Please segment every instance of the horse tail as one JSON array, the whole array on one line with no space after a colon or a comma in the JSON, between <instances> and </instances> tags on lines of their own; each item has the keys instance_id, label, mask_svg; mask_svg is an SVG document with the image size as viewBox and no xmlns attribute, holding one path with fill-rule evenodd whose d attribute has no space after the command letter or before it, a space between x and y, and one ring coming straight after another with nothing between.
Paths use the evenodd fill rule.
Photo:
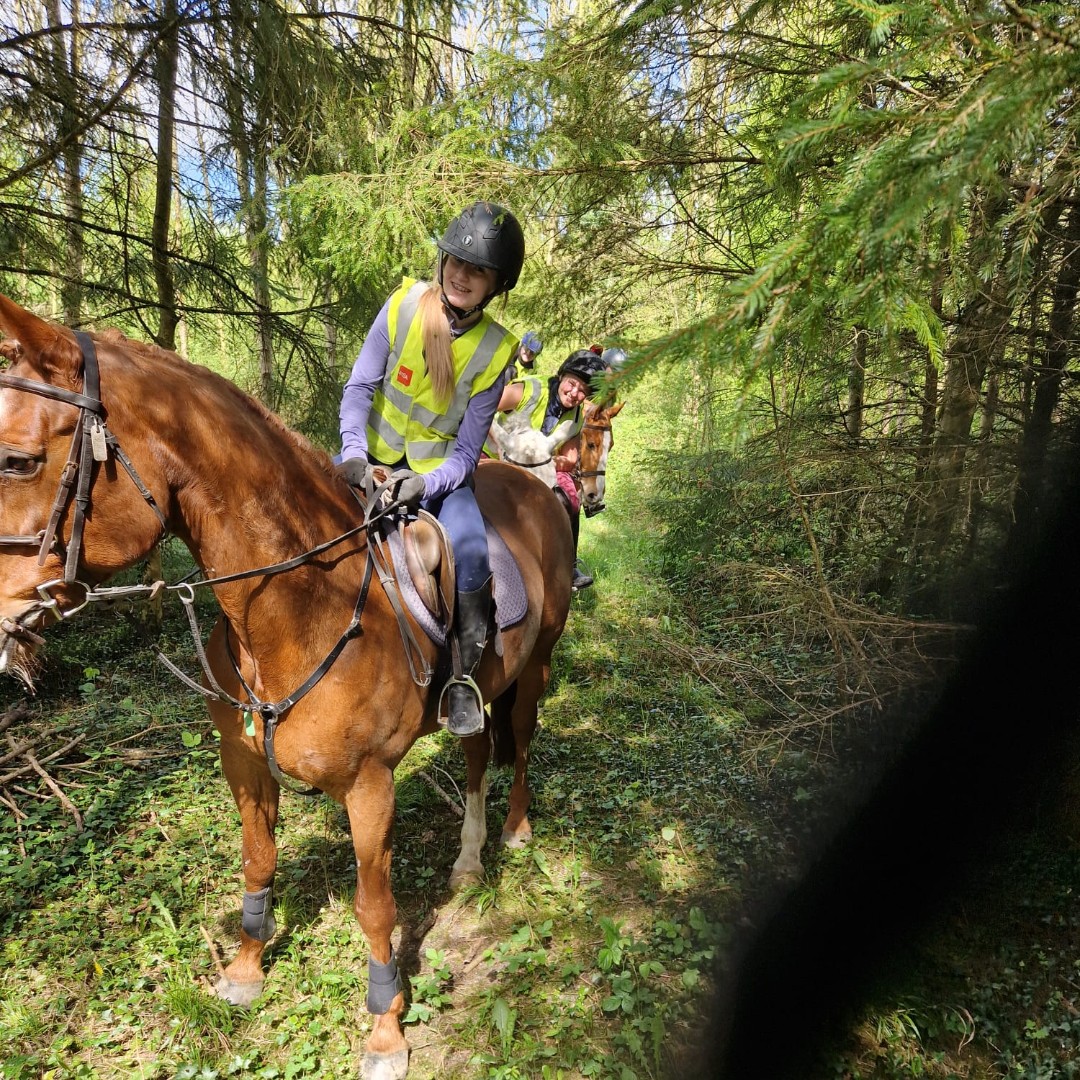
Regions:
<instances>
[{"instance_id":1,"label":"horse tail","mask_svg":"<svg viewBox=\"0 0 1080 1080\"><path fill-rule=\"evenodd\" d=\"M516 699L517 685L515 680L501 695L491 702L491 718L492 756L493 764L497 767L506 767L514 765L516 758L516 742L512 722L512 710Z\"/></svg>"}]
</instances>

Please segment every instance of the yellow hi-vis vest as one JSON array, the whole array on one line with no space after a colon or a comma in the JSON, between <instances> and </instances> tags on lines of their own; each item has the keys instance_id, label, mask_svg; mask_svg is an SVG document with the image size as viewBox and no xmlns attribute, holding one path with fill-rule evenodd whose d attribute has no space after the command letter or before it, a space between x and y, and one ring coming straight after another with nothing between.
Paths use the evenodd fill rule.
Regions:
<instances>
[{"instance_id":1,"label":"yellow hi-vis vest","mask_svg":"<svg viewBox=\"0 0 1080 1080\"><path fill-rule=\"evenodd\" d=\"M420 473L432 472L453 452L459 427L471 397L493 385L514 356L519 340L484 312L477 324L452 341L451 351L454 373L454 389L450 401L442 407L437 403L423 356L421 320L416 317L419 300L429 285L406 277L389 302L388 319L390 355L381 387L375 393L367 425L368 452L375 460L392 465L405 458L409 468Z\"/></svg>"},{"instance_id":2,"label":"yellow hi-vis vest","mask_svg":"<svg viewBox=\"0 0 1080 1080\"><path fill-rule=\"evenodd\" d=\"M508 415L512 413L524 413L528 418L531 427L538 431L542 429L549 399L546 380L536 377L526 377L514 380L507 386L521 384L523 388L521 400L515 408L500 415ZM574 422L566 441L576 436L583 426L584 417L582 405L577 405L573 417ZM485 445L484 450L491 458L499 455L489 440ZM567 418L565 414L558 422L562 422Z\"/></svg>"},{"instance_id":3,"label":"yellow hi-vis vest","mask_svg":"<svg viewBox=\"0 0 1080 1080\"><path fill-rule=\"evenodd\" d=\"M534 377L514 380L524 385L521 402L515 407L514 412L525 412L529 417L531 427L541 431L545 417L548 403L547 381ZM583 408L580 404L574 409L573 422L568 439L578 435L583 425ZM568 418L565 413L560 419L559 424Z\"/></svg>"}]
</instances>

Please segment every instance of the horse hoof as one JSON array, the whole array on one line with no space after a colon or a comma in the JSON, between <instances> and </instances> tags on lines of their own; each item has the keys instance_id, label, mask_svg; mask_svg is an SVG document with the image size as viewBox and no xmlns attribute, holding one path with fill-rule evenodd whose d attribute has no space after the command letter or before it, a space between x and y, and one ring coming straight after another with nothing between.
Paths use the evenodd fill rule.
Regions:
<instances>
[{"instance_id":1,"label":"horse hoof","mask_svg":"<svg viewBox=\"0 0 1080 1080\"><path fill-rule=\"evenodd\" d=\"M215 995L235 1006L248 1007L260 996L263 986L263 982L243 983L234 982L225 976L221 976L214 988Z\"/></svg>"},{"instance_id":2,"label":"horse hoof","mask_svg":"<svg viewBox=\"0 0 1080 1080\"><path fill-rule=\"evenodd\" d=\"M360 1080L403 1080L407 1076L409 1053L406 1049L394 1053L384 1054L366 1053L362 1059L360 1069Z\"/></svg>"},{"instance_id":3,"label":"horse hoof","mask_svg":"<svg viewBox=\"0 0 1080 1080\"><path fill-rule=\"evenodd\" d=\"M531 829L527 829L520 832L516 832L505 830L501 833L500 843L502 847L512 849L519 849L528 846L532 840L532 833Z\"/></svg>"},{"instance_id":4,"label":"horse hoof","mask_svg":"<svg viewBox=\"0 0 1080 1080\"><path fill-rule=\"evenodd\" d=\"M473 868L460 868L455 867L452 871L449 880L448 887L450 892L454 893L465 887L481 880L483 876L483 867Z\"/></svg>"}]
</instances>

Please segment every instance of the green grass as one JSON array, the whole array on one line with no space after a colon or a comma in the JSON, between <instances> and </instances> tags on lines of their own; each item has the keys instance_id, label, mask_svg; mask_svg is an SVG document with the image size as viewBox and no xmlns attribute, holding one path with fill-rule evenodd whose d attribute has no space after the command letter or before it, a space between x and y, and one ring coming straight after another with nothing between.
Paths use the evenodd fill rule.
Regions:
<instances>
[{"instance_id":1,"label":"green grass","mask_svg":"<svg viewBox=\"0 0 1080 1080\"><path fill-rule=\"evenodd\" d=\"M712 957L727 938L724 915L738 895L740 869L764 830L734 791L747 786L729 735L739 717L670 663L657 663L655 639L673 626L659 583L631 570L639 554L621 544L620 510L612 509L584 525L583 552L597 570L598 586L576 600L543 713L533 767L535 845L522 852L501 852L489 844L486 881L454 898L445 890L460 824L424 776L450 791L464 778L460 749L446 734L421 741L397 770L399 806L393 882L400 909L400 950L411 984L412 1077L660 1076L685 1040L707 989ZM226 963L237 938L240 892L238 824L202 704L156 664L125 618L93 612L50 636L47 675L26 728L41 736L83 731L76 770L57 772L84 820L83 832L60 803L15 792L19 815L0 820L0 930L4 941L0 1025L4 1077L222 1076L323 1077L352 1075L370 1022L365 1011L366 947L352 914L353 858L344 812L330 801L284 796L276 895L279 932L269 948L267 993L249 1013L230 1011L208 993L217 953ZM174 611L163 636L170 657L192 670L191 646ZM489 804L489 831L497 837L510 776L495 774ZM720 860L716 841L733 840Z\"/></svg>"},{"instance_id":2,"label":"green grass","mask_svg":"<svg viewBox=\"0 0 1080 1080\"><path fill-rule=\"evenodd\" d=\"M656 442L648 418L621 414L606 513L582 522L582 552L597 585L576 597L544 707L532 765L534 845L522 851L486 850L484 881L454 897L445 889L461 823L427 778L452 794L464 778L460 749L445 733L421 741L400 766L393 886L399 906L398 953L411 985L412 1080L694 1077L695 1051L707 1035L713 959L730 943L745 903L797 865L799 831L835 777L836 761L761 723L760 708L724 671L737 670L740 655L707 653L659 574L644 485L631 448ZM279 932L268 950L267 991L251 1011L230 1010L208 992L218 959L227 963L237 939L241 888L238 818L216 760L216 745L202 702L165 672L126 617L92 612L50 635L47 675L15 737L34 736L44 750L83 735L76 749L52 766L85 827L32 775L5 789L12 805L0 812L0 1078L352 1077L370 1022L364 1007L367 949L353 916L354 863L344 812L329 800L283 796L275 903ZM1030 845L1018 852L1015 890L1028 904L1022 925L1003 935L992 881L983 914L947 924L927 948L926 976L874 1003L820 1075L843 1077L947 1076L1049 1078L1070 1076L1076 993L1075 862L1051 842L1034 867ZM170 658L193 671L192 649L179 613L171 609L161 640ZM492 777L488 834L497 838L510 779ZM19 695L8 681L0 709ZM784 1005L777 1012L777 1038L784 1038Z\"/></svg>"}]
</instances>

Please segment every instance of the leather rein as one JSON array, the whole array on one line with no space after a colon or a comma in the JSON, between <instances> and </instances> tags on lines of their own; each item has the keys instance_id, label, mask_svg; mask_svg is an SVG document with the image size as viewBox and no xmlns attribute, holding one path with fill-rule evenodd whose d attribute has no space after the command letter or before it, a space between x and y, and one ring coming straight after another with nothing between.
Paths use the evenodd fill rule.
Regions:
<instances>
[{"instance_id":1,"label":"leather rein","mask_svg":"<svg viewBox=\"0 0 1080 1080\"><path fill-rule=\"evenodd\" d=\"M32 535L0 536L0 547L37 547L39 567L54 550L64 558L64 575L36 586L41 598L17 620L4 619L0 626L10 637L27 639L40 647L44 640L28 627L43 611L63 622L92 602L155 598L162 590L176 591L185 609L199 662L210 689L190 678L158 650L158 659L189 688L247 714L258 712L264 723L264 749L271 773L281 785L303 796L319 794L318 788L297 789L280 770L274 750L274 733L281 716L309 692L323 677L349 642L362 634L361 617L375 570L395 612L414 683L427 687L433 673L405 617L396 582L376 524L393 513L396 505L381 498L390 481L368 490L366 504L353 492L365 515L359 525L291 559L259 568L193 582L111 587L92 586L76 578L86 516L90 506L90 491L94 462L105 462L112 451L162 525L159 543L169 534L167 519L106 424L95 346L89 334L74 330L83 358L83 394L0 372L0 388L11 388L70 404L81 410L46 529ZM262 701L244 679L229 640L230 623L225 615L227 652L235 674L249 699L244 703L221 688L207 661L194 605L196 589L257 576L268 576L294 569L332 547L365 531L369 533L364 575L350 621L328 654L296 690L277 702ZM51 591L59 585L80 587L85 593L81 602L64 610ZM59 534L60 519L73 500L72 534L65 550Z\"/></svg>"}]
</instances>

